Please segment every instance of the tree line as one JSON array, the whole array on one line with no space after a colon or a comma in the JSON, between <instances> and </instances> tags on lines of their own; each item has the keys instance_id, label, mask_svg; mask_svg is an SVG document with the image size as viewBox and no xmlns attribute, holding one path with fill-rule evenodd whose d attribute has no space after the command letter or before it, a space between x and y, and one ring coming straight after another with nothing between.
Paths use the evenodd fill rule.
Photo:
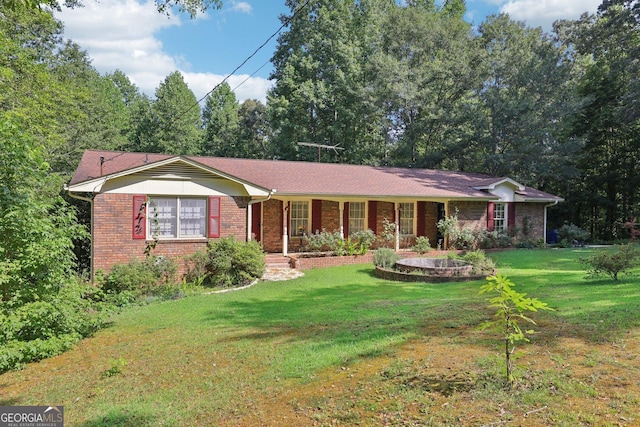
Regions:
<instances>
[{"instance_id":1,"label":"tree line","mask_svg":"<svg viewBox=\"0 0 640 427\"><path fill-rule=\"evenodd\" d=\"M400 4L393 0L285 0L289 11L280 18L289 25L279 38L272 60L274 86L268 92L266 104L253 99L239 103L228 84L221 84L200 104L177 70L162 80L152 97L143 93L119 70L100 75L79 45L65 38L62 24L46 11L25 7L7 7L0 11L0 110L5 124L24 133L48 166L42 194L56 195L73 172L83 151L87 148L197 155L311 161L318 161L318 152L297 143L306 142L341 146L345 150L321 152L321 162L450 169L508 176L526 185L560 195L567 200L555 209L552 225L574 223L591 231L595 238L609 240L625 236L622 224L638 215L640 196L638 77L640 3L634 0L604 0L595 15L585 14L577 20L557 21L549 33L502 15L491 16L476 27L464 21L465 1L448 0L437 6L433 0L410 0ZM201 2L184 2L194 10Z\"/></svg>"}]
</instances>

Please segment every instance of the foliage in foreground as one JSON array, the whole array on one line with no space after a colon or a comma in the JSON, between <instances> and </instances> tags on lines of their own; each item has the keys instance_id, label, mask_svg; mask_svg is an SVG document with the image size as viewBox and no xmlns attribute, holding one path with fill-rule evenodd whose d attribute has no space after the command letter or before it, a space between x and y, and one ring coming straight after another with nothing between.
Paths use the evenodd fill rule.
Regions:
<instances>
[{"instance_id":1,"label":"foliage in foreground","mask_svg":"<svg viewBox=\"0 0 640 427\"><path fill-rule=\"evenodd\" d=\"M108 316L114 311L111 304L103 302L100 290L79 280L68 280L55 295L50 295L38 301L30 302L13 309L3 306L0 312L0 368L0 373L19 368L29 362L37 361L63 352L69 349L81 339L89 336L107 324Z\"/></svg>"},{"instance_id":2,"label":"foliage in foreground","mask_svg":"<svg viewBox=\"0 0 640 427\"><path fill-rule=\"evenodd\" d=\"M539 310L552 310L547 304L535 298L528 298L525 293L518 293L512 288L516 285L505 276L499 274L486 278L487 283L481 287L480 294L488 294L497 295L487 299L490 308L496 309L494 320L486 322L481 325L481 329L492 329L499 333L504 341L504 350L506 369L506 379L508 387L512 387L515 381L512 364L511 356L515 349L516 343L523 341L528 342L527 334L532 334L534 330L527 330L523 331L519 324L520 319L535 325L534 320L524 315L525 312L535 312Z\"/></svg>"},{"instance_id":3,"label":"foliage in foreground","mask_svg":"<svg viewBox=\"0 0 640 427\"><path fill-rule=\"evenodd\" d=\"M640 253L636 244L630 243L629 244L617 245L612 249L599 251L593 255L587 258L581 258L581 261L587 272L586 278L595 278L603 276L609 276L612 280L617 281L619 273L626 273L638 265L640 260Z\"/></svg>"}]
</instances>

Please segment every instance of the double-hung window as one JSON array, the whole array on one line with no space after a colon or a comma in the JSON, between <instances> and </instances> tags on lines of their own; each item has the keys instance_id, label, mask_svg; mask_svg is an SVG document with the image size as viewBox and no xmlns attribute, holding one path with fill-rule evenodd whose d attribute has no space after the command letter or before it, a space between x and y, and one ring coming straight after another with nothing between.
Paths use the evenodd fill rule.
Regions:
<instances>
[{"instance_id":1,"label":"double-hung window","mask_svg":"<svg viewBox=\"0 0 640 427\"><path fill-rule=\"evenodd\" d=\"M146 235L156 238L165 239L196 238L206 237L207 207L207 200L196 198L164 197L154 197L149 199L147 212L149 233Z\"/></svg>"},{"instance_id":2,"label":"double-hung window","mask_svg":"<svg viewBox=\"0 0 640 427\"><path fill-rule=\"evenodd\" d=\"M495 203L494 208L494 230L498 231L502 230L506 230L508 221L507 220L507 212L508 212L506 203Z\"/></svg>"},{"instance_id":3,"label":"double-hung window","mask_svg":"<svg viewBox=\"0 0 640 427\"><path fill-rule=\"evenodd\" d=\"M309 203L305 201L292 201L290 205L290 236L301 236L308 233L309 225Z\"/></svg>"},{"instance_id":4,"label":"double-hung window","mask_svg":"<svg viewBox=\"0 0 640 427\"><path fill-rule=\"evenodd\" d=\"M400 212L399 219L400 235L414 235L414 203L400 203Z\"/></svg>"},{"instance_id":5,"label":"double-hung window","mask_svg":"<svg viewBox=\"0 0 640 427\"><path fill-rule=\"evenodd\" d=\"M349 206L349 216L348 231L350 234L358 232L361 232L365 230L365 202L350 202L348 208Z\"/></svg>"}]
</instances>

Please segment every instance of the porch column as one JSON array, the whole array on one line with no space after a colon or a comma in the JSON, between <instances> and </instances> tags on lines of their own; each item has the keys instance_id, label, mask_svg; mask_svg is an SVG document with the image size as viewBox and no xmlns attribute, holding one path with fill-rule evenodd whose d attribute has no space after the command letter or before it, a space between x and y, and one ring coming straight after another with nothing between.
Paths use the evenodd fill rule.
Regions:
<instances>
[{"instance_id":1,"label":"porch column","mask_svg":"<svg viewBox=\"0 0 640 427\"><path fill-rule=\"evenodd\" d=\"M340 223L339 229L341 238L343 239L345 238L344 233L344 203L343 201L339 201L339 225Z\"/></svg>"},{"instance_id":2,"label":"porch column","mask_svg":"<svg viewBox=\"0 0 640 427\"><path fill-rule=\"evenodd\" d=\"M445 210L444 215L445 213L445 218L446 220L449 216L450 208L449 203L450 203L447 199L446 203L444 203ZM448 249L448 236L444 235L443 236L443 244L442 249Z\"/></svg>"},{"instance_id":3,"label":"porch column","mask_svg":"<svg viewBox=\"0 0 640 427\"><path fill-rule=\"evenodd\" d=\"M288 201L283 201L282 217L283 225L282 229L283 231L282 240L283 248L282 252L284 256L288 256L288 220L287 222L288 217L289 203Z\"/></svg>"},{"instance_id":4,"label":"porch column","mask_svg":"<svg viewBox=\"0 0 640 427\"><path fill-rule=\"evenodd\" d=\"M399 224L400 220L400 205L398 202L394 202L395 216L395 251L399 251L400 247L400 228Z\"/></svg>"}]
</instances>

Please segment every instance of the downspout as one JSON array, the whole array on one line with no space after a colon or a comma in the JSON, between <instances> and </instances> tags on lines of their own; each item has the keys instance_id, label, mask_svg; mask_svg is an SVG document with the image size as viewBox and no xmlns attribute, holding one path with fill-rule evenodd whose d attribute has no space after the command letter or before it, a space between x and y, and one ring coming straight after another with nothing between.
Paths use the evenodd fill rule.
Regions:
<instances>
[{"instance_id":1,"label":"downspout","mask_svg":"<svg viewBox=\"0 0 640 427\"><path fill-rule=\"evenodd\" d=\"M84 197L70 192L68 187L69 186L65 185L65 189L70 197L78 200L85 201L90 203L90 238L91 242L90 247L90 270L91 284L95 286L94 267L94 204L93 202L94 198Z\"/></svg>"},{"instance_id":2,"label":"downspout","mask_svg":"<svg viewBox=\"0 0 640 427\"><path fill-rule=\"evenodd\" d=\"M547 209L558 204L558 200L554 201L554 202L544 206L544 212L543 229L543 233L544 243L546 246L547 242Z\"/></svg>"}]
</instances>

